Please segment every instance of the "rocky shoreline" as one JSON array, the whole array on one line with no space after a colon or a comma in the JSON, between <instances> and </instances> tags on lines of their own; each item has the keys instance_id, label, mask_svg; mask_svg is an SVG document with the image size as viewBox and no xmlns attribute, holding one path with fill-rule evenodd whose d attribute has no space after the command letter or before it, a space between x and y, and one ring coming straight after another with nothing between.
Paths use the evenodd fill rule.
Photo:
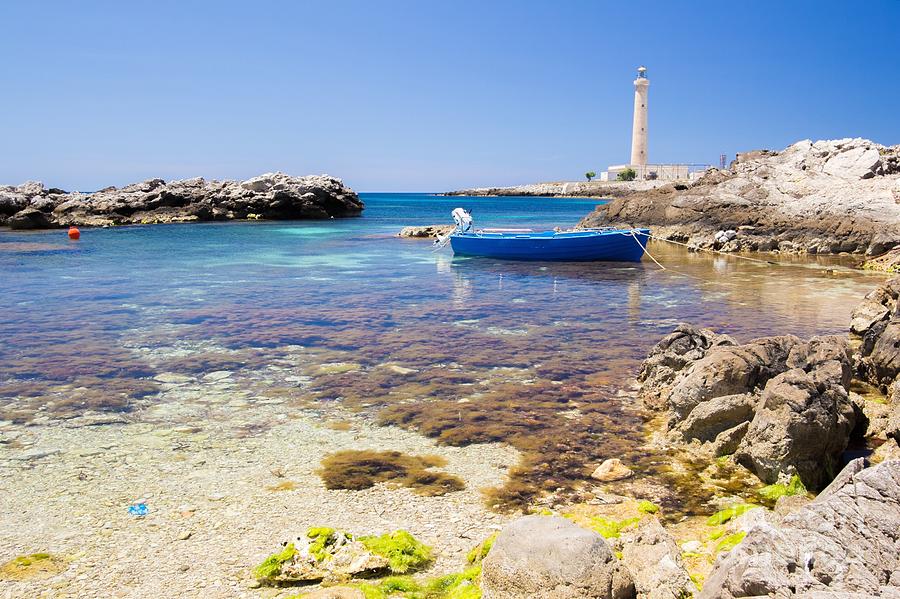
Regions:
<instances>
[{"instance_id":1,"label":"rocky shoreline","mask_svg":"<svg viewBox=\"0 0 900 599\"><path fill-rule=\"evenodd\" d=\"M762 150L740 154L727 170L712 169L695 182L675 182L645 192L633 193L601 206L581 221L580 226L648 226L659 237L722 251L770 251L826 254L857 253L876 257L900 245L900 146L884 146L858 138L812 142L804 139L781 151Z\"/></svg>"},{"instance_id":2,"label":"rocky shoreline","mask_svg":"<svg viewBox=\"0 0 900 599\"><path fill-rule=\"evenodd\" d=\"M361 215L364 205L359 196L339 179L326 175L294 177L281 173L267 173L244 181L217 181L198 178L166 182L161 179L152 179L120 188L110 187L92 193L68 192L54 188L45 188L40 182L29 182L16 186L0 186L0 225L16 229L42 229L71 226L105 226L191 222L243 219L321 219Z\"/></svg>"},{"instance_id":3,"label":"rocky shoreline","mask_svg":"<svg viewBox=\"0 0 900 599\"><path fill-rule=\"evenodd\" d=\"M639 374L640 396L648 410L662 414L661 429L651 442L669 447L674 460L702 460L719 469L728 463L752 473L768 485L758 491L760 503L735 503L707 519L714 550L702 538L679 542L674 535L686 536L678 524L663 526L652 515L616 521L591 519L594 535L566 519L529 516L504 527L483 564L482 597L538 598L731 598L755 596L800 597L900 597L900 445L900 278L894 278L868 295L854 312L849 334L858 340L852 346L844 336L815 337L807 341L790 336L761 338L742 344L725 335L683 324L652 349ZM858 458L841 467L845 450L852 439L869 439L879 448L868 458ZM853 392L853 380L874 385L889 397L885 402ZM705 556L707 565L701 573L694 556ZM622 525L623 534L609 534L611 524ZM616 464L621 473L620 477L632 476L628 469ZM812 500L807 490L821 490ZM760 506L768 501L775 509Z\"/></svg>"}]
</instances>

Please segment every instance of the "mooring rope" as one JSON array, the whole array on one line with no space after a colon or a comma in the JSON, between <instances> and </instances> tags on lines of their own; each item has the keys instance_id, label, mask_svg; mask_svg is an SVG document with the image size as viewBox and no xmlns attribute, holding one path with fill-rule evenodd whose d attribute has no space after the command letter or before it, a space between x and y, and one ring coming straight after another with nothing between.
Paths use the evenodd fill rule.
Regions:
<instances>
[{"instance_id":1,"label":"mooring rope","mask_svg":"<svg viewBox=\"0 0 900 599\"><path fill-rule=\"evenodd\" d=\"M659 266L661 270L668 270L649 252L645 246L641 246L644 248L644 253L655 263ZM632 229L627 233L640 245L641 245L640 241L637 237L636 230ZM648 233L648 239L650 236Z\"/></svg>"}]
</instances>

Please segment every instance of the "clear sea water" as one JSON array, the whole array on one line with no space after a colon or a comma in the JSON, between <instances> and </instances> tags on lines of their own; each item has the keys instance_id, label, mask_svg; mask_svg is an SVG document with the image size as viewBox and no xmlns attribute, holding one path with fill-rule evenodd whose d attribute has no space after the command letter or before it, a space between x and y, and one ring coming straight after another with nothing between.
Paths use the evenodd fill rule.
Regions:
<instances>
[{"instance_id":1,"label":"clear sea water","mask_svg":"<svg viewBox=\"0 0 900 599\"><path fill-rule=\"evenodd\" d=\"M433 253L430 241L398 239L402 226L447 223L455 206L470 208L479 226L569 227L594 208L596 200L578 199L442 197L426 194L362 194L367 206L362 218L309 222L207 223L83 230L80 242L69 242L63 230L0 233L0 420L46 423L92 411L122 412L137 420L159 400L159 389L172 374L201 381L211 373L226 370L251 385L256 398L287 397L301 410L350 410L385 423L400 424L453 444L495 440L509 441L530 455L530 484L549 487L578 476L587 461L640 451L642 417L633 399L621 400L649 348L681 321L712 327L743 339L770 334L810 335L845 331L850 310L878 279L845 268L846 260L819 261L780 258L786 265L775 267L653 243L649 249L668 269L663 270L647 258L640 264L515 263L473 258L454 258L449 248ZM259 372L292 372L277 385L259 385Z\"/></svg>"}]
</instances>

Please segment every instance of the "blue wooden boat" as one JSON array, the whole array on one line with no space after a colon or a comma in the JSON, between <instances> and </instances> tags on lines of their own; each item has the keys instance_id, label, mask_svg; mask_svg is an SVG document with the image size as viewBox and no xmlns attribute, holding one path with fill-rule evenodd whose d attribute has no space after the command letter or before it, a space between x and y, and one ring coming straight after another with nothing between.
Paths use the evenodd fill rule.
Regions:
<instances>
[{"instance_id":1,"label":"blue wooden boat","mask_svg":"<svg viewBox=\"0 0 900 599\"><path fill-rule=\"evenodd\" d=\"M457 228L448 235L438 240L437 244L444 245L449 241L454 254L514 260L553 261L610 261L637 262L641 260L650 234L650 229L619 229L611 228L537 232L526 229L490 229L474 230L469 213L459 208L452 212Z\"/></svg>"}]
</instances>

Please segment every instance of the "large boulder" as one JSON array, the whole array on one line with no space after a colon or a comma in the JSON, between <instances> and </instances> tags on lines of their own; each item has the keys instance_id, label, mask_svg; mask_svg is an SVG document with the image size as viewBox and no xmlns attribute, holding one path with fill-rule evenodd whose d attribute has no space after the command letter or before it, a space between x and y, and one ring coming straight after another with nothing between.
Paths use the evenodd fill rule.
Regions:
<instances>
[{"instance_id":1,"label":"large boulder","mask_svg":"<svg viewBox=\"0 0 900 599\"><path fill-rule=\"evenodd\" d=\"M751 529L739 545L719 559L699 596L710 599L731 599L739 597L900 597L900 465L900 461L888 461L859 471L859 462L850 464L852 475L838 477L835 486L829 488L813 501L786 516L778 527L763 522Z\"/></svg>"},{"instance_id":2,"label":"large boulder","mask_svg":"<svg viewBox=\"0 0 900 599\"><path fill-rule=\"evenodd\" d=\"M694 364L673 387L668 399L670 426L685 418L702 402L725 395L748 393L762 388L772 378L786 369L786 361L792 349L801 342L796 336L778 336L757 339L743 345L719 347Z\"/></svg>"},{"instance_id":3,"label":"large boulder","mask_svg":"<svg viewBox=\"0 0 900 599\"><path fill-rule=\"evenodd\" d=\"M832 155L825 163L823 169L824 173L851 180L858 179L865 179L873 177L881 163L880 153L875 147L856 146Z\"/></svg>"},{"instance_id":4,"label":"large boulder","mask_svg":"<svg viewBox=\"0 0 900 599\"><path fill-rule=\"evenodd\" d=\"M482 589L484 599L623 599L635 597L634 584L628 571L615 557L603 537L592 531L584 529L561 517L527 516L516 520L504 527L494 542L490 552L483 562Z\"/></svg>"},{"instance_id":5,"label":"large boulder","mask_svg":"<svg viewBox=\"0 0 900 599\"><path fill-rule=\"evenodd\" d=\"M633 578L637 596L643 599L679 599L692 596L698 592L685 567L681 555L681 550L675 540L662 526L656 518L644 518L636 528L622 534L622 560Z\"/></svg>"},{"instance_id":6,"label":"large boulder","mask_svg":"<svg viewBox=\"0 0 900 599\"><path fill-rule=\"evenodd\" d=\"M663 398L667 396L678 376L685 368L704 357L714 347L737 345L730 336L717 334L710 329L699 328L683 322L653 347L643 363L637 378L642 385L643 393L643 401L650 409L664 409L665 405Z\"/></svg>"},{"instance_id":7,"label":"large boulder","mask_svg":"<svg viewBox=\"0 0 900 599\"><path fill-rule=\"evenodd\" d=\"M832 479L837 472L841 454L845 450L856 422L856 415L846 388L842 382L842 370L840 362L832 361L808 372L798 368L790 370L772 379L766 387L749 428L734 455L736 461L747 467L766 483L775 483L783 475L797 474L808 489L820 489Z\"/></svg>"},{"instance_id":8,"label":"large boulder","mask_svg":"<svg viewBox=\"0 0 900 599\"><path fill-rule=\"evenodd\" d=\"M13 215L27 207L30 198L11 190L14 188L7 187L2 189L9 189L9 191L0 190L0 216L9 216Z\"/></svg>"},{"instance_id":9,"label":"large boulder","mask_svg":"<svg viewBox=\"0 0 900 599\"><path fill-rule=\"evenodd\" d=\"M41 229L53 227L52 222L46 213L32 207L28 207L11 216L7 221L7 225L14 230Z\"/></svg>"}]
</instances>

